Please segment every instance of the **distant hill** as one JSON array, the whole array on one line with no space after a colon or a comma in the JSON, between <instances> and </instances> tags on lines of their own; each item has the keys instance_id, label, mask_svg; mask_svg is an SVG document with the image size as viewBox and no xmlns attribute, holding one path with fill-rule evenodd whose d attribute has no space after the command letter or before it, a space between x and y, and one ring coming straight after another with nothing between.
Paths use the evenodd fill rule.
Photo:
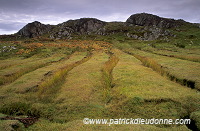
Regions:
<instances>
[{"instance_id":1,"label":"distant hill","mask_svg":"<svg viewBox=\"0 0 200 131\"><path fill-rule=\"evenodd\" d=\"M175 29L179 28L184 25L188 25L198 29L199 25L186 22L183 20L176 20L167 18L163 18L152 14L142 13L138 13L140 14L135 14L130 16L126 21L127 22L106 22L99 20L95 18L82 18L74 20L70 20L57 25L46 25L41 23L37 21L30 23L26 25L15 34L14 36L18 38L31 38L43 36L43 37L47 37L53 39L70 39L74 37L74 36L89 35L101 35L103 36L108 35L119 34L125 37L128 37L134 39L145 40L168 39L169 37L173 37L177 36L173 34L171 30L177 28Z\"/></svg>"}]
</instances>

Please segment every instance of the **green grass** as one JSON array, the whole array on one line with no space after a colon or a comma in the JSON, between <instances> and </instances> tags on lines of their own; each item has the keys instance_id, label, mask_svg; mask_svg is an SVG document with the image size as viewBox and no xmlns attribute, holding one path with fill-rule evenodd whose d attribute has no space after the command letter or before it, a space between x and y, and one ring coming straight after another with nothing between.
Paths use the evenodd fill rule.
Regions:
<instances>
[{"instance_id":1,"label":"green grass","mask_svg":"<svg viewBox=\"0 0 200 131\"><path fill-rule=\"evenodd\" d=\"M36 59L32 58L25 59L22 57L15 57L13 58L12 58L4 60L0 60L0 70L2 70L8 68L12 66L14 66L22 64L33 61L41 59L39 58L34 58Z\"/></svg>"},{"instance_id":2,"label":"green grass","mask_svg":"<svg viewBox=\"0 0 200 131\"><path fill-rule=\"evenodd\" d=\"M183 84L185 80L195 82L195 87L198 91L200 87L200 74L199 70L200 64L196 62L186 61L188 60L183 60L171 57L164 56L158 55L143 51L135 49L131 49L127 50L124 51L126 51L137 55L137 54L143 57L145 57L156 62L157 64L161 65L162 69L169 74L170 79L172 79L173 81L174 76L178 80L174 79L176 81L181 83L182 80ZM155 68L159 68L161 67L155 66ZM154 66L150 67L153 68L154 68Z\"/></svg>"},{"instance_id":3,"label":"green grass","mask_svg":"<svg viewBox=\"0 0 200 131\"><path fill-rule=\"evenodd\" d=\"M198 130L200 129L200 111L196 111L198 112L194 112L190 115L190 119L194 121Z\"/></svg>"},{"instance_id":4,"label":"green grass","mask_svg":"<svg viewBox=\"0 0 200 131\"><path fill-rule=\"evenodd\" d=\"M54 56L43 59L40 59L36 61L25 63L18 65L8 68L5 69L0 71L0 77L2 81L1 81L0 85L2 85L13 82L14 81L18 78L25 74L29 72L31 72L37 69L48 65L54 62L56 62L62 59L65 56L62 54L60 55L54 55Z\"/></svg>"},{"instance_id":5,"label":"green grass","mask_svg":"<svg viewBox=\"0 0 200 131\"><path fill-rule=\"evenodd\" d=\"M102 71L102 80L104 91L104 96L103 96L105 99L106 103L110 101L111 97L110 99L110 92L111 88L115 87L114 86L112 72L117 63L118 63L119 59L120 58L116 57L113 53L110 53L110 57L108 61L107 60L103 66Z\"/></svg>"},{"instance_id":6,"label":"green grass","mask_svg":"<svg viewBox=\"0 0 200 131\"><path fill-rule=\"evenodd\" d=\"M65 80L65 78L70 70L71 70L75 67L87 61L91 58L91 54L87 56L80 60L70 64L68 64L59 69L49 77L44 80L40 85L39 83L38 90L38 97L41 99L45 99L46 103L48 99L49 98L53 99L53 94L55 94L59 89L62 84Z\"/></svg>"},{"instance_id":7,"label":"green grass","mask_svg":"<svg viewBox=\"0 0 200 131\"><path fill-rule=\"evenodd\" d=\"M173 76L180 79L185 79L195 81L195 86L198 87L199 79L199 62L191 62L195 60L183 60L178 58L161 55L188 56L199 57L199 49L194 47L185 46L185 48L178 47L172 43L168 43L163 41L153 41L152 46L150 42L126 39L118 34L114 37L108 36L98 38L102 40L112 41L116 48L98 51L93 50L92 55L88 55L86 50L51 47L41 48L35 55L25 58L25 56L19 57L7 58L0 61L0 74L2 78L6 75L12 75L20 71L22 74L7 82L0 86L0 108L1 116L10 115L15 117L26 116L35 116L39 117L39 121L27 128L22 125L19 126L19 130L80 130L139 130L158 130L165 131L170 130L174 131L181 130L189 130L185 125L90 125L84 125L82 121L84 117L97 119L124 118L165 118L176 119L189 117L195 121L198 125L199 121L200 99L198 91L179 84L177 80L171 81L167 75L171 74ZM10 121L0 120L0 130L11 129ZM51 41L54 43L62 43L62 41ZM115 25L120 29L120 22ZM107 25L111 32L113 29ZM130 52L130 54L122 52L124 51ZM161 53L160 55L155 53Z\"/></svg>"},{"instance_id":8,"label":"green grass","mask_svg":"<svg viewBox=\"0 0 200 131\"><path fill-rule=\"evenodd\" d=\"M87 116L90 117L100 117L102 116L104 111L105 111L104 104L102 97L102 90L101 74L101 70L103 63L107 60L108 56L104 53L100 52L94 52L93 56L91 59L84 63L76 67L71 71L69 73L66 79L66 81L62 86L59 92L57 97L54 101L58 104L59 103L60 108L65 111L60 117L66 121L70 121L78 119L82 119Z\"/></svg>"},{"instance_id":9,"label":"green grass","mask_svg":"<svg viewBox=\"0 0 200 131\"><path fill-rule=\"evenodd\" d=\"M200 57L199 52L200 50L198 49L183 49L171 47L169 48L160 48L158 47L154 48L148 47L143 48L142 50L152 53L164 56L173 57L185 60L196 62L200 62ZM159 45L162 46L162 44Z\"/></svg>"},{"instance_id":10,"label":"green grass","mask_svg":"<svg viewBox=\"0 0 200 131\"><path fill-rule=\"evenodd\" d=\"M145 51L156 54L171 57L173 57L185 60L196 62L200 62L200 56L199 52L200 52L199 46L193 45L189 45L184 48L177 47L175 42L174 41L168 42L163 40L147 41L131 40L127 40L123 42L115 41L114 42L115 47L116 47L120 49L128 49L133 48Z\"/></svg>"},{"instance_id":11,"label":"green grass","mask_svg":"<svg viewBox=\"0 0 200 131\"><path fill-rule=\"evenodd\" d=\"M5 120L0 120L0 130L2 131L6 131L19 130L19 131L25 129L23 124L16 120L9 120L3 121Z\"/></svg>"},{"instance_id":12,"label":"green grass","mask_svg":"<svg viewBox=\"0 0 200 131\"><path fill-rule=\"evenodd\" d=\"M62 68L66 66L65 65L71 64L77 61L82 59L82 58L86 56L86 52L79 52L72 54L69 58L63 59L63 60L59 62L53 63L52 64L38 69L34 71L28 73L19 78L15 81L10 84L6 85L1 88L2 92L7 91L11 91L11 90L17 93L26 93L32 90L32 91L36 90L36 89L39 84L50 76L57 71Z\"/></svg>"},{"instance_id":13,"label":"green grass","mask_svg":"<svg viewBox=\"0 0 200 131\"><path fill-rule=\"evenodd\" d=\"M184 79L178 78L175 76L171 74L167 70L163 69L163 66L157 63L154 59L147 57L142 56L135 54L133 54L129 52L126 52L132 55L143 63L143 65L152 69L157 72L161 75L167 77L172 81L174 81L182 85L189 87L193 89L197 89L199 88L195 88L195 81Z\"/></svg>"},{"instance_id":14,"label":"green grass","mask_svg":"<svg viewBox=\"0 0 200 131\"><path fill-rule=\"evenodd\" d=\"M194 111L199 110L200 106L199 104L197 104L199 100L198 93L194 90L182 86L163 77L157 73L150 69L141 65L141 62L132 56L124 53L120 51L116 50L115 53L120 59L117 65L113 70L113 74L115 86L112 91L112 95L113 99L110 104L110 109L113 113L113 116L126 117L136 117L149 118L153 117L162 118L180 118L185 116Z\"/></svg>"}]
</instances>

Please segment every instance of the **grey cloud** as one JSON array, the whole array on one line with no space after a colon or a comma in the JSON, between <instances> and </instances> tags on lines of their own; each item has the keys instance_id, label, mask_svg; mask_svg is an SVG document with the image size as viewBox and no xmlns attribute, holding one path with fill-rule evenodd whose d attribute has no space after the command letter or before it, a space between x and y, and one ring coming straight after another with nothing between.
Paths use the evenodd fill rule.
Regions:
<instances>
[{"instance_id":1,"label":"grey cloud","mask_svg":"<svg viewBox=\"0 0 200 131\"><path fill-rule=\"evenodd\" d=\"M16 33L19 29L25 25L25 23L12 22L8 23L1 23L0 21L0 34L8 34L9 32L14 33Z\"/></svg>"},{"instance_id":2,"label":"grey cloud","mask_svg":"<svg viewBox=\"0 0 200 131\"><path fill-rule=\"evenodd\" d=\"M19 27L18 26L23 25L20 23L0 23L0 29L7 30L5 31L13 30L17 30L15 29Z\"/></svg>"},{"instance_id":3,"label":"grey cloud","mask_svg":"<svg viewBox=\"0 0 200 131\"><path fill-rule=\"evenodd\" d=\"M200 14L199 16L200 8L200 0L0 0L0 23L12 22L13 23L17 22L22 23L15 26L10 25L12 27L5 26L7 29L14 28L18 29L22 24L30 22L37 20L42 22L46 24L57 24L66 21L70 19L77 19L83 17L94 17L106 21L124 21L131 15L137 13L145 12L154 14L163 17L179 19L183 19L190 22L200 22ZM0 26L0 30L4 27Z\"/></svg>"}]
</instances>

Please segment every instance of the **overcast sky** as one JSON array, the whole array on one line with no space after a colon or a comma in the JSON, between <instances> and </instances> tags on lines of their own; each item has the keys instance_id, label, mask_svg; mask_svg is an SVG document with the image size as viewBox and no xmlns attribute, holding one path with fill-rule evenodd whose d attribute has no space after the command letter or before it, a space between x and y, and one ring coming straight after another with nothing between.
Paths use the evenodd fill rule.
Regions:
<instances>
[{"instance_id":1,"label":"overcast sky","mask_svg":"<svg viewBox=\"0 0 200 131\"><path fill-rule=\"evenodd\" d=\"M112 21L125 21L130 15L138 13L142 13L144 12L154 14L163 17L178 19L183 19L189 22L200 23L200 0L0 0L0 34L8 34L15 33L24 26L28 23L35 21L39 21L45 24L56 24L64 22L70 19L77 19L85 17L96 18L107 22Z\"/></svg>"}]
</instances>

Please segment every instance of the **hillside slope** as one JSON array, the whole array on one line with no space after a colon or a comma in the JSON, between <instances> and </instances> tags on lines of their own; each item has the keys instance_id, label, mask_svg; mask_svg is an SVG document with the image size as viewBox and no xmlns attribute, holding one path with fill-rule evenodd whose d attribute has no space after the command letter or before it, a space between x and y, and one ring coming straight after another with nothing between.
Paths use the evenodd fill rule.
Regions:
<instances>
[{"instance_id":1,"label":"hillside slope","mask_svg":"<svg viewBox=\"0 0 200 131\"><path fill-rule=\"evenodd\" d=\"M25 37L31 38L36 37L42 37L40 36L47 37L53 39L72 39L78 36L78 37L82 37L82 35L96 35L109 36L115 34L122 35L123 37L127 37L135 39L144 40L166 39L177 36L174 34L172 30L175 29L179 30L185 25L189 25L193 27L193 28L197 28L199 27L195 24L189 23L182 20L177 20L165 18L160 17L155 15L145 13L141 13L139 14L135 14L130 16L126 21L127 22L106 22L99 20L95 18L83 18L75 20L70 20L57 25L45 25L41 23L36 21L32 23L29 23L16 33L16 37L20 38Z\"/></svg>"}]
</instances>

